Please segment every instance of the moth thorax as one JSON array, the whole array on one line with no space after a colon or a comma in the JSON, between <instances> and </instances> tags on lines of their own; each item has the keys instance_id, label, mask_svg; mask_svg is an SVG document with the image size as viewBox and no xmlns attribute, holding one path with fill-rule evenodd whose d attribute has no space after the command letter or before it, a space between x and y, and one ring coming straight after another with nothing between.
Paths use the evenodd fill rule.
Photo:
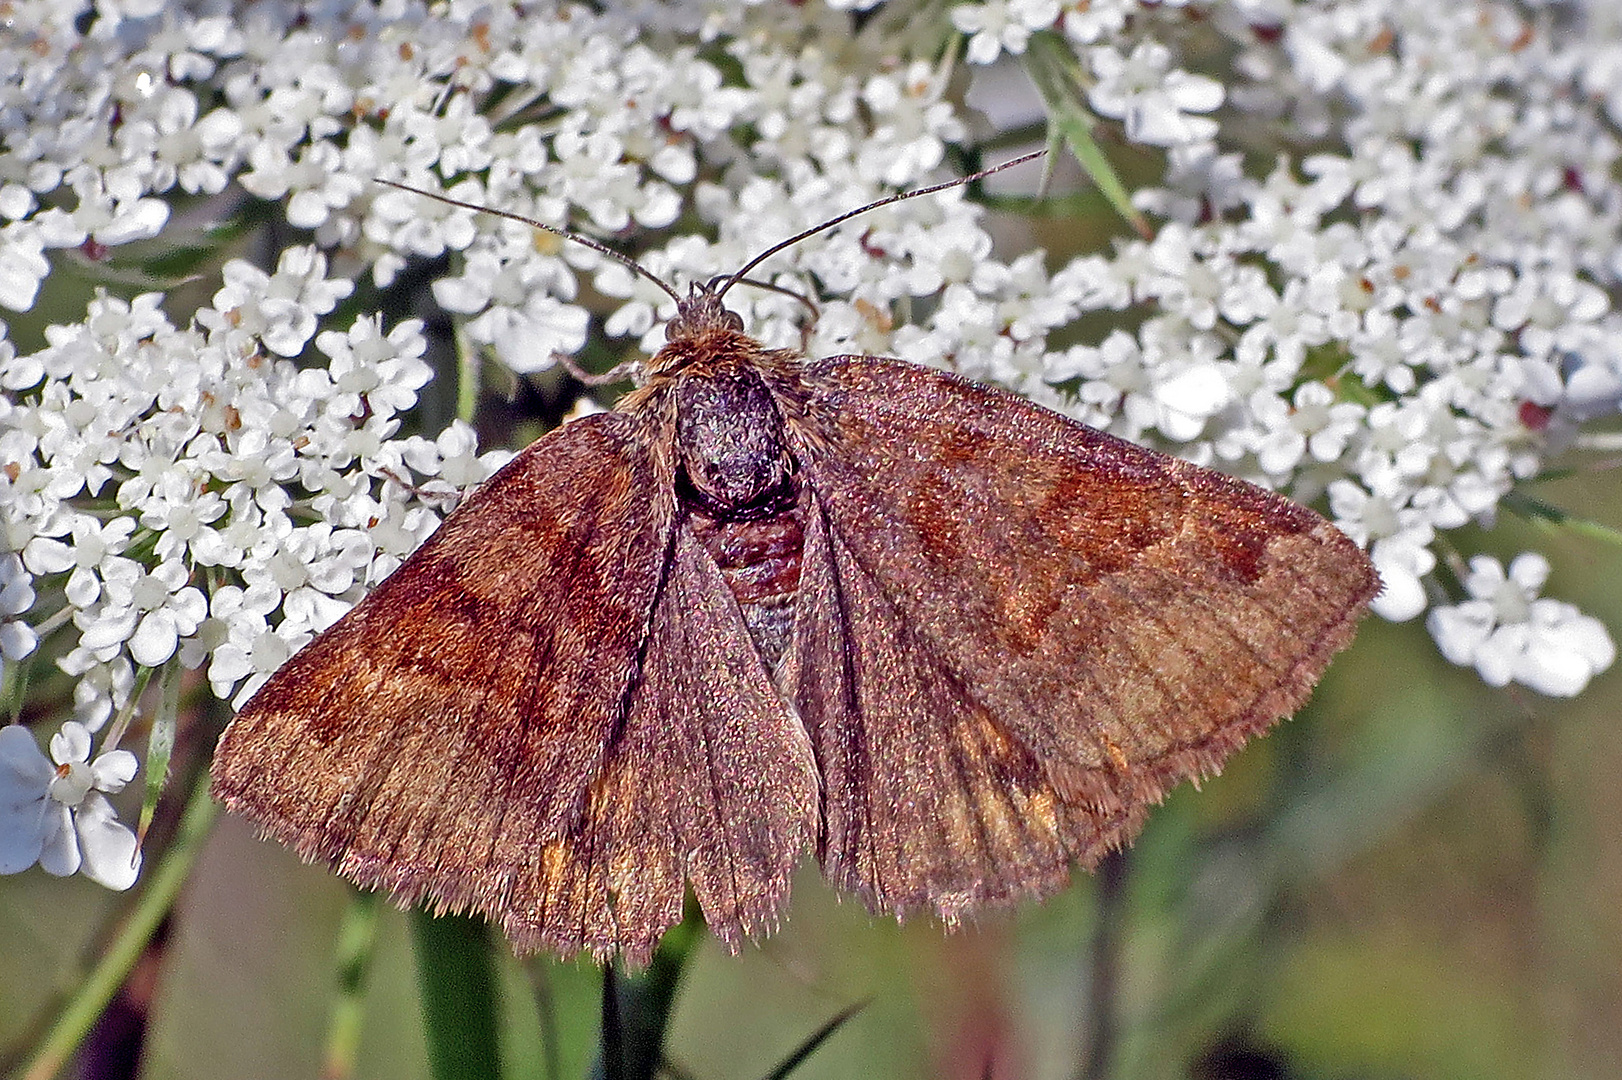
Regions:
<instances>
[{"instance_id":1,"label":"moth thorax","mask_svg":"<svg viewBox=\"0 0 1622 1080\"><path fill-rule=\"evenodd\" d=\"M676 448L679 466L677 490L687 515L687 524L715 562L740 609L753 640L769 670L777 669L791 636L800 576L803 544L799 477L785 441L782 418L760 377L747 367L732 367L719 372L684 376L677 391Z\"/></svg>"},{"instance_id":2,"label":"moth thorax","mask_svg":"<svg viewBox=\"0 0 1622 1080\"><path fill-rule=\"evenodd\" d=\"M679 467L678 490L684 502L719 520L738 520L773 516L794 503L797 489L792 458L784 442L783 421L759 376L745 367L682 378L676 393L676 449Z\"/></svg>"}]
</instances>

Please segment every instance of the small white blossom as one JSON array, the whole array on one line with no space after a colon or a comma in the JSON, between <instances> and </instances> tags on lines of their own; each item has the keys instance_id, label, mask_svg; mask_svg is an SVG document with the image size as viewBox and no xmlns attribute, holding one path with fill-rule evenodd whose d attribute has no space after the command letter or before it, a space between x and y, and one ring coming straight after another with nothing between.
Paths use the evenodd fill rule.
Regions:
<instances>
[{"instance_id":1,"label":"small white blossom","mask_svg":"<svg viewBox=\"0 0 1622 1080\"><path fill-rule=\"evenodd\" d=\"M1060 6L1057 0L1006 0L998 3L961 4L951 10L952 25L964 33L972 35L965 56L970 63L989 64L1004 52L1013 55L1023 54L1032 31L1052 26L1059 16Z\"/></svg>"},{"instance_id":2,"label":"small white blossom","mask_svg":"<svg viewBox=\"0 0 1622 1080\"><path fill-rule=\"evenodd\" d=\"M189 573L178 558L165 561L148 572L133 560L121 559L110 565L102 599L96 605L78 612L75 621L81 630L79 647L100 662L110 661L125 650L141 666L156 667L172 656L181 636L192 634L206 612L206 600L201 591L188 583Z\"/></svg>"},{"instance_id":3,"label":"small white blossom","mask_svg":"<svg viewBox=\"0 0 1622 1080\"><path fill-rule=\"evenodd\" d=\"M1209 78L1173 68L1171 50L1156 42L1141 42L1126 57L1111 46L1098 46L1088 51L1088 60L1098 80L1088 93L1088 101L1099 114L1124 121L1127 139L1152 145L1175 146L1206 140L1215 135L1219 125L1212 119L1188 115L1213 111L1223 103L1223 85Z\"/></svg>"},{"instance_id":4,"label":"small white blossom","mask_svg":"<svg viewBox=\"0 0 1622 1080\"><path fill-rule=\"evenodd\" d=\"M1339 460L1359 428L1367 410L1354 402L1337 402L1334 392L1322 382L1303 383L1297 390L1292 401L1266 391L1259 391L1251 400L1251 409L1264 433L1254 449L1259 465L1267 474L1282 476L1293 472L1305 457L1323 463Z\"/></svg>"},{"instance_id":5,"label":"small white blossom","mask_svg":"<svg viewBox=\"0 0 1622 1080\"><path fill-rule=\"evenodd\" d=\"M0 676L12 664L32 654L37 647L39 640L37 632L18 617L27 613L36 600L31 577L17 553L0 553Z\"/></svg>"},{"instance_id":6,"label":"small white blossom","mask_svg":"<svg viewBox=\"0 0 1622 1080\"><path fill-rule=\"evenodd\" d=\"M32 222L11 221L0 227L0 305L15 311L26 311L31 309L38 294L40 284L49 272L51 264L44 254L46 245L40 231Z\"/></svg>"},{"instance_id":7,"label":"small white blossom","mask_svg":"<svg viewBox=\"0 0 1622 1080\"><path fill-rule=\"evenodd\" d=\"M1506 572L1499 560L1482 554L1472 558L1465 586L1472 599L1459 604L1433 607L1426 624L1444 655L1456 665L1473 665L1487 684L1502 687L1513 680L1550 696L1574 696L1584 689L1592 677L1608 668L1615 659L1615 646L1604 625L1568 603L1538 596L1551 570L1546 558L1532 551L1515 557Z\"/></svg>"},{"instance_id":8,"label":"small white blossom","mask_svg":"<svg viewBox=\"0 0 1622 1080\"><path fill-rule=\"evenodd\" d=\"M106 567L125 549L136 526L135 520L120 516L104 524L89 515L78 514L71 517L71 534L66 541L43 535L31 539L23 553L23 561L34 573L42 575L69 573L64 587L67 598L75 607L88 607L100 598Z\"/></svg>"},{"instance_id":9,"label":"small white blossom","mask_svg":"<svg viewBox=\"0 0 1622 1080\"><path fill-rule=\"evenodd\" d=\"M273 626L269 618L282 603L282 595L271 582L261 582L245 590L233 585L221 586L210 598L211 613L198 638L209 659L208 677L215 694L239 707L295 652L314 635L307 627Z\"/></svg>"},{"instance_id":10,"label":"small white blossom","mask_svg":"<svg viewBox=\"0 0 1622 1080\"><path fill-rule=\"evenodd\" d=\"M104 794L120 792L138 771L135 755L123 750L107 751L91 760L92 736L83 725L69 720L51 740L51 758L42 754L29 729L14 724L0 728L0 873L17 873L37 863L48 873L63 877L78 872L111 890L129 889L139 874L141 859L133 832L117 820L116 812Z\"/></svg>"},{"instance_id":11,"label":"small white blossom","mask_svg":"<svg viewBox=\"0 0 1622 1080\"><path fill-rule=\"evenodd\" d=\"M1429 546L1435 530L1421 509L1410 504L1412 492L1388 473L1371 490L1349 480L1338 480L1327 486L1331 511L1335 523L1357 542L1366 546L1382 580L1382 591L1370 606L1372 611L1391 621L1407 621L1424 612L1426 600L1422 579L1434 569L1435 557Z\"/></svg>"},{"instance_id":12,"label":"small white blossom","mask_svg":"<svg viewBox=\"0 0 1622 1080\"><path fill-rule=\"evenodd\" d=\"M297 356L316 331L319 317L330 312L337 302L353 289L349 282L325 279L326 257L308 248L290 248L282 254L276 274L270 276L244 262L234 260L225 267L225 286L214 296L213 309L229 319L232 328L258 337L272 351L283 356ZM225 325L223 320L210 325L212 329Z\"/></svg>"},{"instance_id":13,"label":"small white blossom","mask_svg":"<svg viewBox=\"0 0 1622 1080\"><path fill-rule=\"evenodd\" d=\"M388 417L415 404L418 391L429 381L433 370L420 358L427 347L419 320L404 321L385 336L377 319L361 317L344 334L329 330L316 336L315 347L331 359L326 373L332 384L330 395L323 393L329 413L351 417L373 412Z\"/></svg>"}]
</instances>

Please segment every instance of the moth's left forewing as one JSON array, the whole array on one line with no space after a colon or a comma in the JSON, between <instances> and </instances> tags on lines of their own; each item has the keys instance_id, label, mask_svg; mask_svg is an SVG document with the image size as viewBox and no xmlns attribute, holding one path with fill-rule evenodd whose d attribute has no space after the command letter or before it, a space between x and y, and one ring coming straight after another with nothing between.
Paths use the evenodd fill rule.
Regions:
<instances>
[{"instance_id":1,"label":"moth's left forewing","mask_svg":"<svg viewBox=\"0 0 1622 1080\"><path fill-rule=\"evenodd\" d=\"M1334 653L1347 644L1379 582L1364 553L1315 513L1263 490L1104 435L1008 394L901 362L836 356L807 366L805 414L795 422L806 481L839 543L882 593L926 652L1007 732L1037 756L1065 801L1105 816L1138 812L1181 779L1213 773L1233 749L1300 705ZM1075 836L1076 854L1087 861L1101 853L1086 835Z\"/></svg>"},{"instance_id":2,"label":"moth's left forewing","mask_svg":"<svg viewBox=\"0 0 1622 1080\"><path fill-rule=\"evenodd\" d=\"M604 882L614 829L582 815L589 786L603 769L633 692L667 566L675 515L660 427L640 417L608 412L584 418L538 440L478 490L425 544L359 605L287 662L240 711L217 745L212 774L215 796L308 859L324 861L362 886L389 889L402 903L425 899L440 909L475 909L497 921L520 949L610 952L618 942ZM679 909L682 886L677 880L665 898Z\"/></svg>"}]
</instances>

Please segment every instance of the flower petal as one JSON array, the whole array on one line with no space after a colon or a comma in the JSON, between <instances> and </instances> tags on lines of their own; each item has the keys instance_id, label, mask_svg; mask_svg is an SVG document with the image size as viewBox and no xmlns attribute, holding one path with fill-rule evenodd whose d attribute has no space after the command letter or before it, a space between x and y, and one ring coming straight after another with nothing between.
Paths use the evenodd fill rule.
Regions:
<instances>
[{"instance_id":1,"label":"flower petal","mask_svg":"<svg viewBox=\"0 0 1622 1080\"><path fill-rule=\"evenodd\" d=\"M147 667L157 667L169 659L174 653L177 643L177 632L174 612L165 608L153 611L144 616L129 641L130 654L137 664Z\"/></svg>"},{"instance_id":2,"label":"flower petal","mask_svg":"<svg viewBox=\"0 0 1622 1080\"><path fill-rule=\"evenodd\" d=\"M82 871L86 877L108 888L121 891L133 885L139 873L141 861L134 833L118 821L113 807L101 794L92 792L83 802L73 818L84 857Z\"/></svg>"},{"instance_id":3,"label":"flower petal","mask_svg":"<svg viewBox=\"0 0 1622 1080\"><path fill-rule=\"evenodd\" d=\"M0 729L0 874L18 873L38 861L44 844L46 829L46 790L54 771L27 729L18 725L9 725Z\"/></svg>"},{"instance_id":4,"label":"flower petal","mask_svg":"<svg viewBox=\"0 0 1622 1080\"><path fill-rule=\"evenodd\" d=\"M13 812L0 812L0 874L14 874L26 869L39 861L45 840L46 810L43 797L22 807L7 808Z\"/></svg>"},{"instance_id":5,"label":"flower petal","mask_svg":"<svg viewBox=\"0 0 1622 1080\"><path fill-rule=\"evenodd\" d=\"M98 756L91 766L95 787L103 792L119 792L138 772L138 761L134 754L125 750L112 750Z\"/></svg>"},{"instance_id":6,"label":"flower petal","mask_svg":"<svg viewBox=\"0 0 1622 1080\"><path fill-rule=\"evenodd\" d=\"M63 725L59 733L51 738L51 758L59 765L88 761L93 740L87 727L76 721L67 721Z\"/></svg>"},{"instance_id":7,"label":"flower petal","mask_svg":"<svg viewBox=\"0 0 1622 1080\"><path fill-rule=\"evenodd\" d=\"M13 792L26 792L26 798L30 799L43 795L45 786L55 774L54 767L41 751L31 731L22 725L11 724L0 727L0 811L13 801Z\"/></svg>"},{"instance_id":8,"label":"flower petal","mask_svg":"<svg viewBox=\"0 0 1622 1080\"><path fill-rule=\"evenodd\" d=\"M44 835L39 865L48 873L58 876L68 876L78 871L81 865L81 855L69 808L64 804L49 799L43 813Z\"/></svg>"}]
</instances>

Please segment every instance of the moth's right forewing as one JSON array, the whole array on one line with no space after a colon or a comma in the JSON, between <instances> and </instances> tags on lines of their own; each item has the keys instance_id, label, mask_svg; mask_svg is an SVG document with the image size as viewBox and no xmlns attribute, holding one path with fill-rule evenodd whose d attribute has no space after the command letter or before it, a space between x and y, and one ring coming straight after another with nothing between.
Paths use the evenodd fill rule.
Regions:
<instances>
[{"instance_id":1,"label":"moth's right forewing","mask_svg":"<svg viewBox=\"0 0 1622 1080\"><path fill-rule=\"evenodd\" d=\"M624 730L592 791L579 836L568 844L543 891L549 896L538 928L540 941L566 952L583 946L600 957L619 952L634 964L647 963L661 934L681 918L685 884L689 883L714 935L735 951L746 937L774 927L796 863L815 835L818 780L813 752L805 730L781 701L718 567L688 529L678 523L671 559ZM506 928L517 943L526 940L526 927L508 922Z\"/></svg>"},{"instance_id":2,"label":"moth's right forewing","mask_svg":"<svg viewBox=\"0 0 1622 1080\"><path fill-rule=\"evenodd\" d=\"M843 563L866 576L908 635L909 653L935 664L1039 761L1069 807L1098 821L1069 837L1079 857L1091 862L1123 835L1111 822L1135 818L1178 781L1212 774L1235 748L1299 706L1333 654L1348 643L1380 581L1364 552L1321 517L1272 493L1112 438L1010 395L901 362L838 356L809 365L810 417L796 426L799 461ZM875 630L857 625L844 633L854 640Z\"/></svg>"},{"instance_id":3,"label":"moth's right forewing","mask_svg":"<svg viewBox=\"0 0 1622 1080\"><path fill-rule=\"evenodd\" d=\"M389 888L405 901L427 896L440 906L505 915L526 902L526 869L576 818L628 703L670 545L674 498L668 470L668 440L645 417L611 413L583 418L535 442L475 493L412 557L343 619L297 654L244 707L220 740L214 763L214 790L219 798L309 859L325 860L362 885Z\"/></svg>"}]
</instances>

